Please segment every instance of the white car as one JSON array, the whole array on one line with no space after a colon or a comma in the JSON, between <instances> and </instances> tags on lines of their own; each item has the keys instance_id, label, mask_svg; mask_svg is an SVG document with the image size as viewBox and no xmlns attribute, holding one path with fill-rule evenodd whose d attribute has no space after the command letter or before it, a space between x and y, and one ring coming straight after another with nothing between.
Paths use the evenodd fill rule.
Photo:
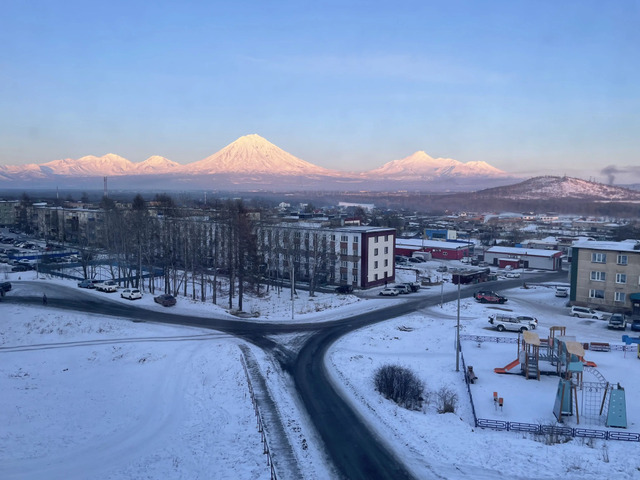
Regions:
<instances>
[{"instance_id":1,"label":"white car","mask_svg":"<svg viewBox=\"0 0 640 480\"><path fill-rule=\"evenodd\" d=\"M143 295L139 289L131 288L127 288L129 289L124 289L121 293L121 298L125 298L130 300L141 299Z\"/></svg>"},{"instance_id":2,"label":"white car","mask_svg":"<svg viewBox=\"0 0 640 480\"><path fill-rule=\"evenodd\" d=\"M602 313L586 307L572 306L571 308L570 315L574 317L585 318L597 319L601 320L604 319L604 314Z\"/></svg>"},{"instance_id":3,"label":"white car","mask_svg":"<svg viewBox=\"0 0 640 480\"><path fill-rule=\"evenodd\" d=\"M489 321L497 330L501 332L506 330L511 331L522 332L536 329L538 322L536 318L528 316L514 316L498 314L489 317Z\"/></svg>"},{"instance_id":4,"label":"white car","mask_svg":"<svg viewBox=\"0 0 640 480\"><path fill-rule=\"evenodd\" d=\"M395 296L399 295L399 291L394 288L385 288L381 291L380 291L379 295L386 296Z\"/></svg>"},{"instance_id":5,"label":"white car","mask_svg":"<svg viewBox=\"0 0 640 480\"><path fill-rule=\"evenodd\" d=\"M115 281L111 280L108 280L101 283L96 284L96 290L109 293L112 293L117 291L117 285Z\"/></svg>"},{"instance_id":6,"label":"white car","mask_svg":"<svg viewBox=\"0 0 640 480\"><path fill-rule=\"evenodd\" d=\"M520 278L520 273L516 272L509 272L505 274L506 279L507 278Z\"/></svg>"}]
</instances>

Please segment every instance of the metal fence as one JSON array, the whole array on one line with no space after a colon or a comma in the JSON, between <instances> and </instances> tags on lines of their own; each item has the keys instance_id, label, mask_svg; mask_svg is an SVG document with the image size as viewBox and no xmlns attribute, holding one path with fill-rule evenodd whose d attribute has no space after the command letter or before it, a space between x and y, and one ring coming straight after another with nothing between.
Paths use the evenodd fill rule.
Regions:
<instances>
[{"instance_id":1,"label":"metal fence","mask_svg":"<svg viewBox=\"0 0 640 480\"><path fill-rule=\"evenodd\" d=\"M262 418L249 374L244 355L241 358L243 367L246 377L250 394L254 408L256 417L258 430L261 435L261 440L263 444L263 452L267 458L267 464L270 468L270 480L277 480L277 476L269 447L268 440L266 435Z\"/></svg>"},{"instance_id":2,"label":"metal fence","mask_svg":"<svg viewBox=\"0 0 640 480\"><path fill-rule=\"evenodd\" d=\"M518 337L509 337L487 336L483 335L476 335L460 334L460 341L470 341L478 343L482 343L486 342L493 343L501 343L518 344ZM613 351L629 352L637 350L637 345L633 344L629 345L613 343L609 343L610 350ZM589 345L589 342L585 342L584 345Z\"/></svg>"},{"instance_id":3,"label":"metal fence","mask_svg":"<svg viewBox=\"0 0 640 480\"><path fill-rule=\"evenodd\" d=\"M498 430L525 432L540 435L550 435L550 434L574 437L591 438L606 440L614 440L634 442L640 442L640 433L612 431L547 425L534 424L521 422L514 422L491 419L478 418L476 421L476 427Z\"/></svg>"}]
</instances>

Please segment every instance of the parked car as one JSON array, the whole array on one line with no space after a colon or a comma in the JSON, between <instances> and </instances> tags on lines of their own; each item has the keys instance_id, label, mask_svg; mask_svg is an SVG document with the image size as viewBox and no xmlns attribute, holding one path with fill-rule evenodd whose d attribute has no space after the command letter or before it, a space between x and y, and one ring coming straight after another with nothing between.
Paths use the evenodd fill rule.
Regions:
<instances>
[{"instance_id":1,"label":"parked car","mask_svg":"<svg viewBox=\"0 0 640 480\"><path fill-rule=\"evenodd\" d=\"M438 272L447 272L448 270L447 266L445 265L441 265L435 270Z\"/></svg>"},{"instance_id":2,"label":"parked car","mask_svg":"<svg viewBox=\"0 0 640 480\"><path fill-rule=\"evenodd\" d=\"M399 295L399 291L394 288L385 288L381 291L380 291L379 295L386 296L395 296Z\"/></svg>"},{"instance_id":3,"label":"parked car","mask_svg":"<svg viewBox=\"0 0 640 480\"><path fill-rule=\"evenodd\" d=\"M505 274L506 279L507 278L520 278L520 273L516 272L509 272Z\"/></svg>"},{"instance_id":4,"label":"parked car","mask_svg":"<svg viewBox=\"0 0 640 480\"><path fill-rule=\"evenodd\" d=\"M353 291L353 289L352 285L338 285L340 286L336 287L335 292L339 294L346 294L354 292Z\"/></svg>"},{"instance_id":5,"label":"parked car","mask_svg":"<svg viewBox=\"0 0 640 480\"><path fill-rule=\"evenodd\" d=\"M640 331L640 318L634 318L630 326L630 329L633 331Z\"/></svg>"},{"instance_id":6,"label":"parked car","mask_svg":"<svg viewBox=\"0 0 640 480\"><path fill-rule=\"evenodd\" d=\"M124 289L121 293L121 298L126 298L130 300L141 299L143 295L139 289L131 288L126 288L128 289Z\"/></svg>"},{"instance_id":7,"label":"parked car","mask_svg":"<svg viewBox=\"0 0 640 480\"><path fill-rule=\"evenodd\" d=\"M568 288L564 287L557 287L556 289L555 296L564 298L568 296Z\"/></svg>"},{"instance_id":8,"label":"parked car","mask_svg":"<svg viewBox=\"0 0 640 480\"><path fill-rule=\"evenodd\" d=\"M537 328L538 322L536 318L527 316L516 316L497 314L489 317L489 321L497 330L501 332L506 330L511 331L523 332Z\"/></svg>"},{"instance_id":9,"label":"parked car","mask_svg":"<svg viewBox=\"0 0 640 480\"><path fill-rule=\"evenodd\" d=\"M574 317L585 318L598 319L602 320L605 316L601 313L589 308L577 306L572 306L570 311L570 315Z\"/></svg>"},{"instance_id":10,"label":"parked car","mask_svg":"<svg viewBox=\"0 0 640 480\"><path fill-rule=\"evenodd\" d=\"M500 295L492 291L478 291L474 293L474 297L478 302L483 303L494 303L503 304L509 300L505 297Z\"/></svg>"},{"instance_id":11,"label":"parked car","mask_svg":"<svg viewBox=\"0 0 640 480\"><path fill-rule=\"evenodd\" d=\"M407 285L403 284L394 284L396 285L392 285L391 288L396 290L401 294L407 294L411 293L411 290Z\"/></svg>"},{"instance_id":12,"label":"parked car","mask_svg":"<svg viewBox=\"0 0 640 480\"><path fill-rule=\"evenodd\" d=\"M421 286L419 282L405 282L403 285L407 286L410 290L412 292L416 292L421 289L420 288Z\"/></svg>"},{"instance_id":13,"label":"parked car","mask_svg":"<svg viewBox=\"0 0 640 480\"><path fill-rule=\"evenodd\" d=\"M176 305L176 298L169 294L161 294L161 295L154 297L154 302L166 307L168 306L172 306Z\"/></svg>"},{"instance_id":14,"label":"parked car","mask_svg":"<svg viewBox=\"0 0 640 480\"><path fill-rule=\"evenodd\" d=\"M625 315L620 313L614 313L609 317L608 324L608 329L617 329L626 330L626 322Z\"/></svg>"},{"instance_id":15,"label":"parked car","mask_svg":"<svg viewBox=\"0 0 640 480\"><path fill-rule=\"evenodd\" d=\"M31 270L31 269L30 265L24 265L20 264L22 265L17 265L12 267L11 271L14 272L23 272Z\"/></svg>"},{"instance_id":16,"label":"parked car","mask_svg":"<svg viewBox=\"0 0 640 480\"><path fill-rule=\"evenodd\" d=\"M97 290L103 292L112 293L117 291L117 283L112 280L109 280L99 283L98 282L95 286Z\"/></svg>"},{"instance_id":17,"label":"parked car","mask_svg":"<svg viewBox=\"0 0 640 480\"><path fill-rule=\"evenodd\" d=\"M12 287L12 284L9 282L4 282L0 283L0 291L5 292L11 291Z\"/></svg>"},{"instance_id":18,"label":"parked car","mask_svg":"<svg viewBox=\"0 0 640 480\"><path fill-rule=\"evenodd\" d=\"M91 280L87 279L81 280L83 281L78 282L77 286L80 288L95 289L96 287L95 283Z\"/></svg>"}]
</instances>

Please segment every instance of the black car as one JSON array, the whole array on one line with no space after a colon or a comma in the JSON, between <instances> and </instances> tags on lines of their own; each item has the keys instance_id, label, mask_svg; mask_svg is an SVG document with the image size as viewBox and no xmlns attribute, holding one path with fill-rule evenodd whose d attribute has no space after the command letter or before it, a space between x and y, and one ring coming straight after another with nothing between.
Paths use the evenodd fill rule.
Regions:
<instances>
[{"instance_id":1,"label":"black car","mask_svg":"<svg viewBox=\"0 0 640 480\"><path fill-rule=\"evenodd\" d=\"M12 267L11 271L14 272L25 272L31 270L31 267L27 265L17 265L13 267Z\"/></svg>"},{"instance_id":2,"label":"black car","mask_svg":"<svg viewBox=\"0 0 640 480\"><path fill-rule=\"evenodd\" d=\"M154 297L154 302L166 307L176 305L176 298L171 295L167 294L164 294Z\"/></svg>"},{"instance_id":3,"label":"black car","mask_svg":"<svg viewBox=\"0 0 640 480\"><path fill-rule=\"evenodd\" d=\"M1 283L0 284L0 291L5 292L7 292L11 290L12 288L12 286L10 282L3 282Z\"/></svg>"},{"instance_id":4,"label":"black car","mask_svg":"<svg viewBox=\"0 0 640 480\"><path fill-rule=\"evenodd\" d=\"M353 287L350 285L341 285L337 287L336 286L335 292L339 294L345 294L352 293L353 291Z\"/></svg>"},{"instance_id":5,"label":"black car","mask_svg":"<svg viewBox=\"0 0 640 480\"><path fill-rule=\"evenodd\" d=\"M638 318L636 318L632 320L632 322L630 328L633 331L640 331L640 319Z\"/></svg>"}]
</instances>

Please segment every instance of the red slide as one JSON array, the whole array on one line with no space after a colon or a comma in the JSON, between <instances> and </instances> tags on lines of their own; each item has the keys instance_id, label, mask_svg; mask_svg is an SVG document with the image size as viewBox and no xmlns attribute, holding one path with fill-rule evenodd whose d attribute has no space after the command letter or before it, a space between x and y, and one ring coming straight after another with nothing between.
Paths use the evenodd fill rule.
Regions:
<instances>
[{"instance_id":1,"label":"red slide","mask_svg":"<svg viewBox=\"0 0 640 480\"><path fill-rule=\"evenodd\" d=\"M499 374L507 373L508 370L510 370L519 364L519 359L516 359L504 367L502 368L495 368L494 371L496 373L501 373Z\"/></svg>"}]
</instances>

